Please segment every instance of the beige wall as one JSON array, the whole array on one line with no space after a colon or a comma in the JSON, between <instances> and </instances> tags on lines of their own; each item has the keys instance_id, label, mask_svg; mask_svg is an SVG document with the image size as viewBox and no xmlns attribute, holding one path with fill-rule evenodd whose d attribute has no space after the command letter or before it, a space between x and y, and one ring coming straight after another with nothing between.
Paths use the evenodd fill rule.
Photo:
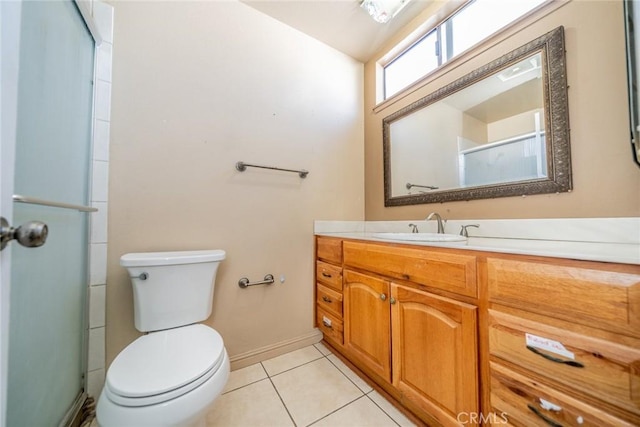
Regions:
<instances>
[{"instance_id":1,"label":"beige wall","mask_svg":"<svg viewBox=\"0 0 640 427\"><path fill-rule=\"evenodd\" d=\"M115 2L113 85L110 167L108 272L107 281L107 364L139 334L133 326L132 290L126 271L118 265L120 255L129 252L221 248L228 253L218 272L212 317L206 322L221 332L231 357L313 333L313 219L363 219L363 73L362 64L238 2L155 2ZM303 180L296 175L252 169L240 174L233 166L240 161L310 170L309 176ZM241 290L236 283L242 277L258 280L268 273L286 276L286 283Z\"/></svg>"},{"instance_id":2,"label":"beige wall","mask_svg":"<svg viewBox=\"0 0 640 427\"><path fill-rule=\"evenodd\" d=\"M375 84L376 58L365 65L365 211L367 220L402 219L424 218L430 211L437 210L448 219L588 217L619 217L640 215L640 169L632 161L629 138L622 1L575 1L570 2L551 12L540 13L524 22L505 39L488 43L483 53L468 56L450 64L424 85L405 97L375 112ZM401 207L384 208L382 140L382 119L403 107L425 96L477 68L561 25L565 28L567 68L573 175L573 191L569 193L517 197ZM407 28L403 33L408 34L412 28Z\"/></svg>"}]
</instances>

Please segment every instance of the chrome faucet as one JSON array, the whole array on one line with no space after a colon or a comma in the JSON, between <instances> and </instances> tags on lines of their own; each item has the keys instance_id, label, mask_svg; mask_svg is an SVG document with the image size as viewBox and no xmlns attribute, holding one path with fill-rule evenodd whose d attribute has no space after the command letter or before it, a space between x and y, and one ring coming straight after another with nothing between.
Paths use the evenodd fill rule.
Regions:
<instances>
[{"instance_id":1,"label":"chrome faucet","mask_svg":"<svg viewBox=\"0 0 640 427\"><path fill-rule=\"evenodd\" d=\"M435 212L432 212L427 216L426 221L431 220L434 215L437 221L437 233L441 234L445 233L444 229L444 225L446 222L446 220L443 220L439 214Z\"/></svg>"},{"instance_id":2,"label":"chrome faucet","mask_svg":"<svg viewBox=\"0 0 640 427\"><path fill-rule=\"evenodd\" d=\"M467 228L469 227L473 227L478 228L481 226L477 224L470 224L468 225L462 225L461 228L460 235L465 237L469 237Z\"/></svg>"},{"instance_id":3,"label":"chrome faucet","mask_svg":"<svg viewBox=\"0 0 640 427\"><path fill-rule=\"evenodd\" d=\"M414 233L419 233L419 232L418 228L416 224L411 223L407 226L411 227L411 232Z\"/></svg>"}]
</instances>

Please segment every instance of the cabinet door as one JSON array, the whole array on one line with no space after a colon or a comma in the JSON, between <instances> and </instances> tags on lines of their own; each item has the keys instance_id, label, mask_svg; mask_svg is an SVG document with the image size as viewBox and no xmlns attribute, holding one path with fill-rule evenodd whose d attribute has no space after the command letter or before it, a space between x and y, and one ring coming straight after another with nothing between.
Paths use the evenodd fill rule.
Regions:
<instances>
[{"instance_id":1,"label":"cabinet door","mask_svg":"<svg viewBox=\"0 0 640 427\"><path fill-rule=\"evenodd\" d=\"M400 390L404 397L412 401L444 425L460 425L456 418L462 413L477 413L479 408L478 397L478 383L476 325L477 307L392 283L391 286L392 304L393 385Z\"/></svg>"},{"instance_id":2,"label":"cabinet door","mask_svg":"<svg viewBox=\"0 0 640 427\"><path fill-rule=\"evenodd\" d=\"M373 277L345 270L344 275L344 291L343 300L344 322L344 344L347 351L355 360L391 383L390 360L390 320L389 297L389 282Z\"/></svg>"}]
</instances>

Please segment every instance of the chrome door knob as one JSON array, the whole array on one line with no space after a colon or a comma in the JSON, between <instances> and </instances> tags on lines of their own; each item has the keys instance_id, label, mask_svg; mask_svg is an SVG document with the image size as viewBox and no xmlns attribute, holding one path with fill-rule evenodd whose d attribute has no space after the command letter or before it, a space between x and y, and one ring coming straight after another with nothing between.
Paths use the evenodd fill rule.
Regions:
<instances>
[{"instance_id":1,"label":"chrome door knob","mask_svg":"<svg viewBox=\"0 0 640 427\"><path fill-rule=\"evenodd\" d=\"M16 228L10 227L8 222L4 217L0 217L0 250L4 249L11 240L17 240L20 245L27 247L38 247L43 245L46 241L48 234L48 228L45 223L38 221L30 221Z\"/></svg>"}]
</instances>

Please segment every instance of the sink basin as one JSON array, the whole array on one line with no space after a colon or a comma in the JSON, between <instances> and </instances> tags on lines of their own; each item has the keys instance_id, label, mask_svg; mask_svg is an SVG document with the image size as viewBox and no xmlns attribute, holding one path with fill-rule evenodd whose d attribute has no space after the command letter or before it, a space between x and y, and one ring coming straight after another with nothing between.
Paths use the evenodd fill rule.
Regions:
<instances>
[{"instance_id":1,"label":"sink basin","mask_svg":"<svg viewBox=\"0 0 640 427\"><path fill-rule=\"evenodd\" d=\"M424 233L407 233L399 232L401 233L389 232L383 232L379 233L372 233L372 237L376 238L392 240L410 241L429 242L466 242L467 238L463 236L452 234Z\"/></svg>"}]
</instances>

